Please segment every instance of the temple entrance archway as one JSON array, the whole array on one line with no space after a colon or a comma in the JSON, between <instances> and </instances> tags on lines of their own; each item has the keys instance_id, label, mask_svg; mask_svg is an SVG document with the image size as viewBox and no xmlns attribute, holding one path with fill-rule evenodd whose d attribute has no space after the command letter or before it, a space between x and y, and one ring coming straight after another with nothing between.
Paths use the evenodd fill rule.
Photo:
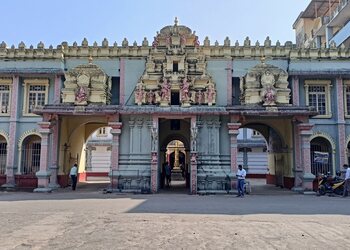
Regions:
<instances>
[{"instance_id":1,"label":"temple entrance archway","mask_svg":"<svg viewBox=\"0 0 350 250\"><path fill-rule=\"evenodd\" d=\"M102 131L109 132L105 129L108 125L107 117L98 117L76 116L74 117L69 116L65 117L62 117L59 144L59 167L60 165L59 174L60 172L59 184L64 187L70 184L69 172L74 163L78 164L78 190L80 186L89 189L107 188L110 184L109 175L110 169L104 169L103 173L101 172L97 173L97 177L104 177L104 182L89 181L89 175L93 174L90 157L88 139L95 134L99 133L100 129ZM110 157L106 156L108 161L110 162Z\"/></svg>"},{"instance_id":2,"label":"temple entrance archway","mask_svg":"<svg viewBox=\"0 0 350 250\"><path fill-rule=\"evenodd\" d=\"M160 136L158 173L159 189L164 192L187 193L189 192L190 182L190 119L159 119L159 132ZM166 162L168 162L172 169L172 179L170 187L166 187L165 176L165 171L164 167Z\"/></svg>"},{"instance_id":3,"label":"temple entrance archway","mask_svg":"<svg viewBox=\"0 0 350 250\"><path fill-rule=\"evenodd\" d=\"M264 140L266 143L267 165L266 174L258 177L266 177L266 184L272 184L279 187L284 188L292 188L294 183L293 179L294 180L292 172L291 153L288 149L289 147L287 142L291 137L291 130L287 133L281 131L280 128L291 129L291 128L280 126L273 126L270 121L262 122L248 122L242 125L241 128L247 128L257 132ZM249 166L248 168L247 174L249 179ZM274 123L277 123L277 118Z\"/></svg>"}]
</instances>

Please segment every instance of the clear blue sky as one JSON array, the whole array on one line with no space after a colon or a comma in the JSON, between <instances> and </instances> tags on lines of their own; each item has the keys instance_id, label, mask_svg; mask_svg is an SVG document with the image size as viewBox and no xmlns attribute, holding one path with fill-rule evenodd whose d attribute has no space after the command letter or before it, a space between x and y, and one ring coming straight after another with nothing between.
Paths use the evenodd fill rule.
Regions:
<instances>
[{"instance_id":1,"label":"clear blue sky","mask_svg":"<svg viewBox=\"0 0 350 250\"><path fill-rule=\"evenodd\" d=\"M111 44L115 41L120 45L125 36L131 44L136 40L139 45L146 36L151 43L157 31L167 25L172 24L176 15L179 20L179 24L187 26L196 32L202 44L204 37L208 36L212 45L217 39L221 45L226 36L230 37L232 45L237 40L242 44L246 36L250 37L253 44L258 40L262 43L268 35L274 44L278 39L282 43L289 40L295 42L295 36L292 26L300 12L306 8L310 0L174 0L170 1L162 0L64 0L58 1L42 0L3 0L0 5L2 10L0 17L1 24L0 33L0 42L5 41L8 46L24 41L28 47L31 43L35 46L42 40L46 46L51 44L55 46L66 40L71 44L75 41L80 45L85 36L91 46L94 40L100 44L105 36Z\"/></svg>"}]
</instances>

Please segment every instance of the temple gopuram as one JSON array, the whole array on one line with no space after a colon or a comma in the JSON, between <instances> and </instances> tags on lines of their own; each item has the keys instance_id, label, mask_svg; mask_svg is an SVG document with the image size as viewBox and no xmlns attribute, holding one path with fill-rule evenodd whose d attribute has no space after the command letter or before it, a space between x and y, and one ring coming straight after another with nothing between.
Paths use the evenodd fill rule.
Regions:
<instances>
[{"instance_id":1,"label":"temple gopuram","mask_svg":"<svg viewBox=\"0 0 350 250\"><path fill-rule=\"evenodd\" d=\"M110 44L106 38L99 44L89 44L85 38L81 44L64 42L56 47L46 47L40 42L36 48L22 44L10 47L3 41L0 45L0 104L1 109L0 132L0 184L4 187L33 187L36 192L45 192L68 186L70 168L74 163L78 164L80 181L89 173L87 140L95 130L105 127L110 127L111 141L106 147L110 154L108 177L110 181L107 189L117 192L146 192L155 193L164 188L164 165L170 161L177 169L181 168L187 192L192 194L205 193L225 193L236 188L236 178L238 150L237 136L241 127L256 130L265 139L267 146L268 171L264 176L267 184L274 184L300 192L313 190L316 176L321 173L334 173L344 164L349 162L350 134L350 51L348 47L332 45L328 47L298 47L291 42L273 44L268 37L263 43L254 43L247 37L241 45L237 40L233 45L228 37L223 43L211 43L207 36L201 43L195 32L175 20L174 24L162 28L150 42L145 38L140 45L124 39L121 44ZM175 156L171 159L168 152L172 148Z\"/></svg>"}]
</instances>

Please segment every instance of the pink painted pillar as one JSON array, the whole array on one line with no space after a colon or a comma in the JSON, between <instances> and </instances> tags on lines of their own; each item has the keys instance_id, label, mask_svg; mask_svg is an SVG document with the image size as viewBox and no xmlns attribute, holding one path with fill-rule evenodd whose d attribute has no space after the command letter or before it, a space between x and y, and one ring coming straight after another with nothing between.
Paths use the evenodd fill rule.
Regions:
<instances>
[{"instance_id":1,"label":"pink painted pillar","mask_svg":"<svg viewBox=\"0 0 350 250\"><path fill-rule=\"evenodd\" d=\"M120 145L119 141L121 132L122 124L121 122L110 122L109 121L108 126L112 128L111 130L112 138L111 157L111 171L110 176L111 186L112 190L118 187L118 175L114 172L119 170L119 149Z\"/></svg>"},{"instance_id":2,"label":"pink painted pillar","mask_svg":"<svg viewBox=\"0 0 350 250\"><path fill-rule=\"evenodd\" d=\"M302 123L297 125L298 127L298 131L300 136L301 152L301 159L303 170L303 182L302 186L304 190L305 191L309 191L313 190L313 182L316 176L311 173L311 163L310 142L310 137L312 134L312 129L313 125L311 124L306 123Z\"/></svg>"},{"instance_id":3,"label":"pink painted pillar","mask_svg":"<svg viewBox=\"0 0 350 250\"><path fill-rule=\"evenodd\" d=\"M9 129L9 140L7 143L7 151L6 174L6 183L2 186L5 187L10 188L15 186L15 157L17 157L16 148L17 144L16 139L16 135L18 115L18 104L19 100L18 96L19 90L19 76L13 76L11 94L10 120ZM16 164L19 165L19 163Z\"/></svg>"},{"instance_id":4,"label":"pink painted pillar","mask_svg":"<svg viewBox=\"0 0 350 250\"><path fill-rule=\"evenodd\" d=\"M241 125L241 123L228 123L228 127L230 139L230 143L231 163L231 173L234 177L231 180L231 189L237 188L236 187L236 174L238 166L237 165L238 150L237 137L239 133L239 129Z\"/></svg>"},{"instance_id":5,"label":"pink painted pillar","mask_svg":"<svg viewBox=\"0 0 350 250\"><path fill-rule=\"evenodd\" d=\"M153 123L151 129L151 147L152 145L151 154L151 192L155 194L158 190L158 142L159 135L158 124L158 117L154 116L153 119Z\"/></svg>"},{"instance_id":6,"label":"pink painted pillar","mask_svg":"<svg viewBox=\"0 0 350 250\"><path fill-rule=\"evenodd\" d=\"M48 168L49 162L49 154L48 156L49 150L49 136L51 132L50 125L51 127L51 123L43 121L44 122L38 122L39 128L39 132L41 135L41 141L40 162L40 168L38 172L36 172L36 175L38 179L38 188L35 189L34 192L48 192L52 190L49 186L49 181L51 173L50 172Z\"/></svg>"},{"instance_id":7,"label":"pink painted pillar","mask_svg":"<svg viewBox=\"0 0 350 250\"><path fill-rule=\"evenodd\" d=\"M120 61L120 104L124 105L125 103L125 58L121 58Z\"/></svg>"},{"instance_id":8,"label":"pink painted pillar","mask_svg":"<svg viewBox=\"0 0 350 250\"><path fill-rule=\"evenodd\" d=\"M303 180L303 170L301 162L301 147L299 129L298 124L295 120L293 129L294 143L294 150L295 154L294 165L295 163L294 170L294 187L291 189L296 192L300 192L303 191L303 186L302 188Z\"/></svg>"},{"instance_id":9,"label":"pink painted pillar","mask_svg":"<svg viewBox=\"0 0 350 250\"><path fill-rule=\"evenodd\" d=\"M293 105L298 106L299 106L299 78L296 76L295 75L292 79L293 95Z\"/></svg>"},{"instance_id":10,"label":"pink painted pillar","mask_svg":"<svg viewBox=\"0 0 350 250\"><path fill-rule=\"evenodd\" d=\"M60 122L58 118L59 117L54 117L54 119L52 122L52 138L50 147L51 149L51 160L50 167L51 173L49 187L55 189L59 188L58 179L57 180L58 172L58 154L59 136L59 132Z\"/></svg>"},{"instance_id":11,"label":"pink painted pillar","mask_svg":"<svg viewBox=\"0 0 350 250\"><path fill-rule=\"evenodd\" d=\"M342 166L347 163L346 156L346 146L345 123L344 102L343 95L344 97L344 89L343 82L342 78L337 78L336 81L336 90L338 98L337 99L337 107L338 111L337 115L338 133L338 138L339 158L339 166L343 167Z\"/></svg>"},{"instance_id":12,"label":"pink painted pillar","mask_svg":"<svg viewBox=\"0 0 350 250\"><path fill-rule=\"evenodd\" d=\"M231 60L227 62L227 105L230 106L232 105L232 90L233 92L232 85L232 60Z\"/></svg>"}]
</instances>

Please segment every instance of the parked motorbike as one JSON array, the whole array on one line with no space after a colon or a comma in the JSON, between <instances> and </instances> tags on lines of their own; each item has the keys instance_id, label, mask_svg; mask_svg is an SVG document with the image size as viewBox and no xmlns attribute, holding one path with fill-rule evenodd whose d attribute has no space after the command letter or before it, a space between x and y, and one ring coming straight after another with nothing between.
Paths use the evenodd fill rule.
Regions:
<instances>
[{"instance_id":1,"label":"parked motorbike","mask_svg":"<svg viewBox=\"0 0 350 250\"><path fill-rule=\"evenodd\" d=\"M319 177L318 186L318 194L320 195L324 195L327 193L332 194L334 193L338 195L342 195L343 194L344 186L345 181L344 180L340 178L340 172L337 172L335 177L332 177L329 173L325 175L323 174Z\"/></svg>"}]
</instances>

